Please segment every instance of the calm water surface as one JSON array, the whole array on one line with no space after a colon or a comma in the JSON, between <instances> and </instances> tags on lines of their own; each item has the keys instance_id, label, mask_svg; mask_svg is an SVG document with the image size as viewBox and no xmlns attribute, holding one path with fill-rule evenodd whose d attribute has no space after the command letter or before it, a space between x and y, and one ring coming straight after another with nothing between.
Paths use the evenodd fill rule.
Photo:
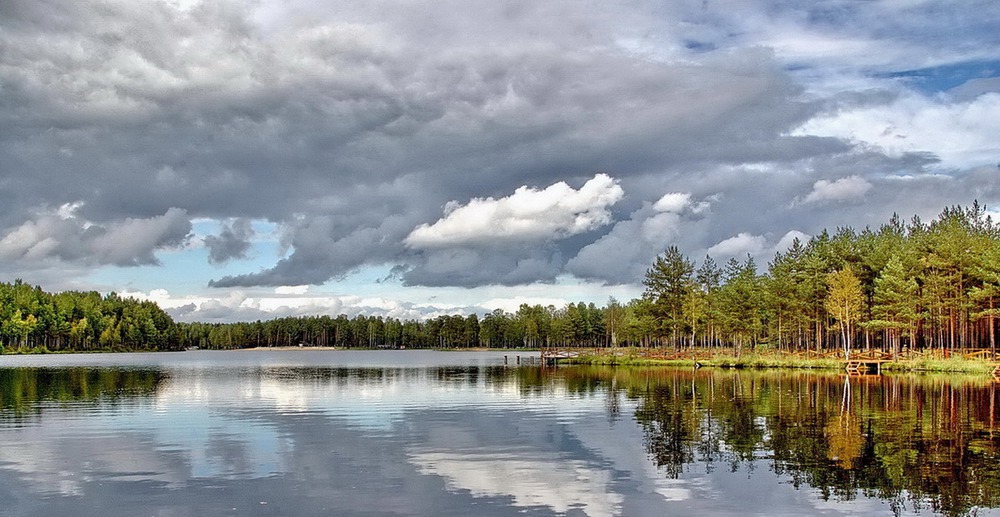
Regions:
<instances>
[{"instance_id":1,"label":"calm water surface","mask_svg":"<svg viewBox=\"0 0 1000 517\"><path fill-rule=\"evenodd\" d=\"M984 378L900 377L864 378L796 373L701 370L514 367L515 353L364 352L292 350L0 357L0 515L78 516L323 515L1000 515L1000 395L997 384Z\"/></svg>"}]
</instances>

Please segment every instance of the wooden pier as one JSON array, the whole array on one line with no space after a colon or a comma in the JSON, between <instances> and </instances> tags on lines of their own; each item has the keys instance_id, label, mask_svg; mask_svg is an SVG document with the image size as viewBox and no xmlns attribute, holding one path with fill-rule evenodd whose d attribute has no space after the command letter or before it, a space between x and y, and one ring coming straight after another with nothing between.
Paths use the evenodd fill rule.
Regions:
<instances>
[{"instance_id":1,"label":"wooden pier","mask_svg":"<svg viewBox=\"0 0 1000 517\"><path fill-rule=\"evenodd\" d=\"M849 375L880 375L882 364L889 361L893 360L892 354L878 350L869 350L858 353L850 354L849 359L845 359L845 369Z\"/></svg>"},{"instance_id":2,"label":"wooden pier","mask_svg":"<svg viewBox=\"0 0 1000 517\"><path fill-rule=\"evenodd\" d=\"M848 360L845 365L845 369L849 375L868 375L872 374L877 375L881 375L881 365L883 361L853 360Z\"/></svg>"}]
</instances>

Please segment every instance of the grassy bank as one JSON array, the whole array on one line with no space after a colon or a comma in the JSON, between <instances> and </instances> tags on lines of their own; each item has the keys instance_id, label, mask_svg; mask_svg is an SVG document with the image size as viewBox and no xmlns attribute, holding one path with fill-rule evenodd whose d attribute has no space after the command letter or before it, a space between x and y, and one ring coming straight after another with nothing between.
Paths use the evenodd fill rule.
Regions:
<instances>
[{"instance_id":1,"label":"grassy bank","mask_svg":"<svg viewBox=\"0 0 1000 517\"><path fill-rule=\"evenodd\" d=\"M130 353L167 352L167 350L139 349L109 348L102 348L81 350L73 349L61 349L53 350L42 346L40 347L0 348L0 355L44 355L67 354L89 354L112 353Z\"/></svg>"},{"instance_id":2,"label":"grassy bank","mask_svg":"<svg viewBox=\"0 0 1000 517\"><path fill-rule=\"evenodd\" d=\"M587 353L574 357L557 360L559 364L640 366L712 367L723 368L750 368L754 369L781 368L809 369L843 371L846 365L842 360L828 357L808 358L770 352L745 353L738 356L731 354L717 354L710 357L665 359L659 359L618 351L618 353ZM992 374L995 365L982 360L958 358L916 358L914 359L901 359L882 363L882 370L888 372L946 372L976 374Z\"/></svg>"}]
</instances>

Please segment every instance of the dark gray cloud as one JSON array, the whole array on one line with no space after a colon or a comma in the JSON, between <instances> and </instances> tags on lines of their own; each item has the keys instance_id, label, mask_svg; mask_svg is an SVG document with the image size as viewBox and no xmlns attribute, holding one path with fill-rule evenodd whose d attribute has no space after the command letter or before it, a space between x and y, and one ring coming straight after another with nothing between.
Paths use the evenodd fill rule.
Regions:
<instances>
[{"instance_id":1,"label":"dark gray cloud","mask_svg":"<svg viewBox=\"0 0 1000 517\"><path fill-rule=\"evenodd\" d=\"M217 235L208 236L204 238L204 243L209 251L209 262L216 264L221 264L234 259L246 257L251 246L250 239L255 233L249 219L241 218L233 221L231 225L223 227L222 231Z\"/></svg>"},{"instance_id":2,"label":"dark gray cloud","mask_svg":"<svg viewBox=\"0 0 1000 517\"><path fill-rule=\"evenodd\" d=\"M0 237L3 261L35 260L53 275L68 268L157 263L156 252L184 240L192 218L237 221L205 241L211 262L225 266L211 286L236 287L319 284L368 266L404 264L406 285L463 286L549 282L566 273L607 282L632 282L656 252L673 242L696 254L743 233L774 244L791 230L807 232L893 211L937 211L947 203L1000 202L983 173L966 173L996 150L990 120L1000 119L992 79L979 74L955 92L939 118L935 97L908 95L931 84L914 70L996 59L998 8L988 1L973 9L940 1L905 7L876 2L849 6L697 2L610 4L599 2L438 2L389 5L369 2L166 2L149 4L110 0L95 5L9 0L0 5ZM442 237L433 249L405 244L415 229L444 219L446 204L510 197L520 187L544 189L563 181L578 189L600 171L621 182L622 198L610 206L608 223L569 235L561 230L528 243ZM251 255L249 220L266 220L281 226L290 253L262 271L241 271L237 260ZM651 234L648 228L665 222L651 205L669 192L689 193L695 201L713 199L710 212L680 217L670 232ZM919 114L923 112L968 145L949 154ZM137 241L96 235L126 226L145 236ZM883 121L889 138L851 132ZM76 222L56 218L51 207L75 206ZM929 173L945 177L931 195L917 190L927 185ZM941 11L952 13L947 30L938 22Z\"/></svg>"},{"instance_id":3,"label":"dark gray cloud","mask_svg":"<svg viewBox=\"0 0 1000 517\"><path fill-rule=\"evenodd\" d=\"M67 261L95 265L137 266L160 264L154 253L160 250L180 247L189 239L192 226L185 211L177 208L169 208L165 214L148 218L130 218L101 225L95 224L78 216L74 205L66 205L55 211L36 214L19 226L10 230L0 242L0 258L9 263L16 263L23 267L44 267L46 261Z\"/></svg>"}]
</instances>

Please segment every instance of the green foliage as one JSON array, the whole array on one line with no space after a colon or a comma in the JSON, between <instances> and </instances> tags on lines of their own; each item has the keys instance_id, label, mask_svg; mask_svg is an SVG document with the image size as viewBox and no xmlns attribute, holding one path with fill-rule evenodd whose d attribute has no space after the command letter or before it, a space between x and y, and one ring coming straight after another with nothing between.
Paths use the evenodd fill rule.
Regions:
<instances>
[{"instance_id":1,"label":"green foliage","mask_svg":"<svg viewBox=\"0 0 1000 517\"><path fill-rule=\"evenodd\" d=\"M840 326L843 346L845 351L845 358L848 358L852 343L853 331L852 326L859 319L863 301L863 294L860 281L853 273L850 268L846 267L838 271L828 273L827 278L828 293L825 304L827 310Z\"/></svg>"},{"instance_id":2,"label":"green foliage","mask_svg":"<svg viewBox=\"0 0 1000 517\"><path fill-rule=\"evenodd\" d=\"M971 208L948 207L929 225L916 217L907 225L896 215L876 231L840 228L832 235L825 230L804 243L797 240L770 263L766 274L759 274L751 256L744 263L734 259L720 272L711 257L707 257L692 281L690 262L673 247L657 258L645 277L646 292L641 303L633 303L633 319L625 324L626 343L647 345L661 342L666 335L674 346L729 346L737 357L744 351L768 343L780 350L797 350L880 349L897 355L905 350L995 348L1000 314L1000 226L992 221L984 208L976 203Z\"/></svg>"},{"instance_id":3,"label":"green foliage","mask_svg":"<svg viewBox=\"0 0 1000 517\"><path fill-rule=\"evenodd\" d=\"M669 246L662 255L657 256L651 268L647 270L643 283L646 288L644 297L652 302L652 314L659 324L656 333L658 338L667 337L674 346L679 345L679 338L686 319L683 314L689 295L694 288L692 277L694 270L694 264L681 254L677 246Z\"/></svg>"},{"instance_id":4,"label":"green foliage","mask_svg":"<svg viewBox=\"0 0 1000 517\"><path fill-rule=\"evenodd\" d=\"M0 350L9 353L41 353L67 351L83 351L99 349L130 350L167 350L179 346L173 338L175 327L173 320L153 302L123 299L114 293L102 297L99 293L69 291L56 294L46 293L36 286L32 287L18 280L12 283L0 283Z\"/></svg>"}]
</instances>

